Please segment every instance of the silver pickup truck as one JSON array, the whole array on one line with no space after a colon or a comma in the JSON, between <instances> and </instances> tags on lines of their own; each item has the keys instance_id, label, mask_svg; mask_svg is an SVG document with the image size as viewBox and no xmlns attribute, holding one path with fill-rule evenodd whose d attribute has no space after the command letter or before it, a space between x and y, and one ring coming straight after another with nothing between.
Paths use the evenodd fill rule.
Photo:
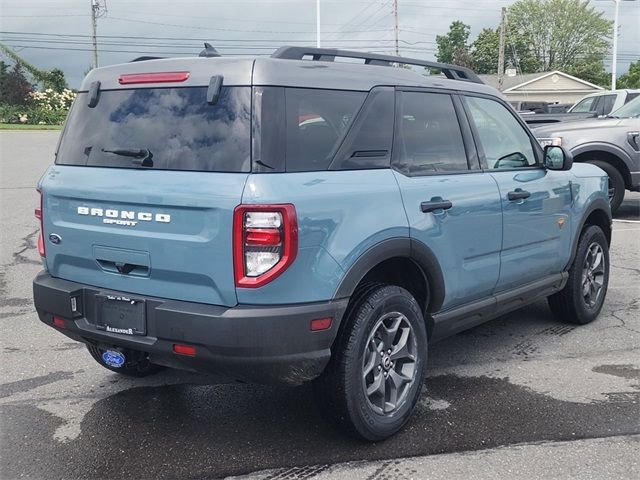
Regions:
<instances>
[{"instance_id":1,"label":"silver pickup truck","mask_svg":"<svg viewBox=\"0 0 640 480\"><path fill-rule=\"evenodd\" d=\"M564 113L555 113L551 111L552 105L548 105L544 108L540 110L535 110L535 113L529 112L519 112L527 124L532 128L555 123L587 119L601 116L605 116L625 105L640 95L640 89L622 89L610 91L602 91L585 96L577 102Z\"/></svg>"},{"instance_id":2,"label":"silver pickup truck","mask_svg":"<svg viewBox=\"0 0 640 480\"><path fill-rule=\"evenodd\" d=\"M637 97L627 104L605 117L557 123L534 128L534 133L542 145L560 145L571 151L575 162L583 162L595 164L604 170L609 175L610 197L612 213L617 210L624 198L625 190L640 191L640 97Z\"/></svg>"}]
</instances>

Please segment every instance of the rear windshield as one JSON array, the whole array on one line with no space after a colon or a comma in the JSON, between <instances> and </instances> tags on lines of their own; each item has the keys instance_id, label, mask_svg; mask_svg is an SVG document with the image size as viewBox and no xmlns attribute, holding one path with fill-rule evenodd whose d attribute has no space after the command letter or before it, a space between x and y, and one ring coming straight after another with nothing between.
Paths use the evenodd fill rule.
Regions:
<instances>
[{"instance_id":1,"label":"rear windshield","mask_svg":"<svg viewBox=\"0 0 640 480\"><path fill-rule=\"evenodd\" d=\"M209 105L206 100L207 87L165 88L101 91L97 105L93 108L88 108L88 93L79 93L69 117L56 159L56 164L127 168L139 168L142 162L154 169L229 172L249 172L251 167L250 157L251 87L223 87L216 105ZM146 158L147 152L151 154L151 162Z\"/></svg>"}]
</instances>

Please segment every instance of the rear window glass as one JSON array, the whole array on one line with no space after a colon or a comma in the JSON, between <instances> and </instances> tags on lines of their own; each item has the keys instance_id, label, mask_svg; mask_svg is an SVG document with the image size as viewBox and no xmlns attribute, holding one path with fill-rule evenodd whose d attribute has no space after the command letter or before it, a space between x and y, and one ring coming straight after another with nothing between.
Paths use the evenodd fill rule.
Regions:
<instances>
[{"instance_id":1,"label":"rear window glass","mask_svg":"<svg viewBox=\"0 0 640 480\"><path fill-rule=\"evenodd\" d=\"M163 88L101 91L97 106L89 109L87 93L79 94L69 117L56 159L56 164L130 168L138 168L142 160L155 169L231 172L250 172L250 145L251 87L223 87L216 105L209 105L206 100L207 87ZM150 151L152 161L145 160L144 155L133 156L132 151Z\"/></svg>"},{"instance_id":2,"label":"rear window glass","mask_svg":"<svg viewBox=\"0 0 640 480\"><path fill-rule=\"evenodd\" d=\"M303 89L295 88L289 88L285 90L287 144L286 149L286 171L309 171L326 169L340 144L358 110L364 101L367 93L359 92Z\"/></svg>"},{"instance_id":3,"label":"rear window glass","mask_svg":"<svg viewBox=\"0 0 640 480\"><path fill-rule=\"evenodd\" d=\"M268 171L283 171L293 172L326 170L368 94L364 92L295 88L269 87L259 87L256 99L259 103L255 109L256 114L254 135L260 140L254 147L254 163L261 165Z\"/></svg>"}]
</instances>

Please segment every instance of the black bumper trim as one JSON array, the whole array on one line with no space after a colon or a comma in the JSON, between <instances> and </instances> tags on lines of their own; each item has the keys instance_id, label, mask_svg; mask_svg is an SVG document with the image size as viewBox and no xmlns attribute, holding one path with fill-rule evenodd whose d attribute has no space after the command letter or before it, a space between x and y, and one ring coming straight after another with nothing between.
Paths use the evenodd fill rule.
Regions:
<instances>
[{"instance_id":1,"label":"black bumper trim","mask_svg":"<svg viewBox=\"0 0 640 480\"><path fill-rule=\"evenodd\" d=\"M268 305L261 306L243 305L228 307L164 299L102 289L52 277L42 270L33 281L34 303L41 321L73 339L94 345L111 346L146 352L151 362L176 368L214 373L236 379L264 383L299 384L317 377L325 368L331 354L331 348L349 299L313 303L276 306ZM147 336L133 336L106 332L95 327L95 298L97 294L131 295L146 300ZM194 358L174 354L172 350L174 342L195 345L198 352ZM309 327L312 319L333 317L332 327L328 330L312 332ZM67 329L56 328L53 324L53 315L66 319ZM71 297L75 297L82 312L74 314L71 310Z\"/></svg>"}]
</instances>

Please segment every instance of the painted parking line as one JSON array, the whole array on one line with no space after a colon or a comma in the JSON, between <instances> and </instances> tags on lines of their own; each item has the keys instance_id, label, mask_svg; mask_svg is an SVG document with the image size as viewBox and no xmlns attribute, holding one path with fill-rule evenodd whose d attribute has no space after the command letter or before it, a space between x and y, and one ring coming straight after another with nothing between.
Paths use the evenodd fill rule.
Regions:
<instances>
[{"instance_id":1,"label":"painted parking line","mask_svg":"<svg viewBox=\"0 0 640 480\"><path fill-rule=\"evenodd\" d=\"M625 223L640 224L640 220L628 220L618 219L614 219L613 222L618 223Z\"/></svg>"}]
</instances>

